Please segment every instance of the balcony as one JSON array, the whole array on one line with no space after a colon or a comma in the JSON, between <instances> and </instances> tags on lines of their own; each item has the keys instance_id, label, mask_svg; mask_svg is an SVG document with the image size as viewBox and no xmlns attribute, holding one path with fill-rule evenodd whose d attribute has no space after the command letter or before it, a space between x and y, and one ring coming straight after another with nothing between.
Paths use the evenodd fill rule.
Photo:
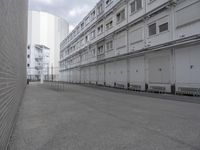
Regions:
<instances>
[{"instance_id":1,"label":"balcony","mask_svg":"<svg viewBox=\"0 0 200 150\"><path fill-rule=\"evenodd\" d=\"M38 54L36 55L35 56L35 60L38 61L43 59L43 55L42 54Z\"/></svg>"}]
</instances>

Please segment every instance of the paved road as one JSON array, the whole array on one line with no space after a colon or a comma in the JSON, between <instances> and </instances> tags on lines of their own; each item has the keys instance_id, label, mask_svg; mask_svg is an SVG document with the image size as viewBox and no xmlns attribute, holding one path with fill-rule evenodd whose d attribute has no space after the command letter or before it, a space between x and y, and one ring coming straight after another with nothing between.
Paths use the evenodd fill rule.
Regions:
<instances>
[{"instance_id":1,"label":"paved road","mask_svg":"<svg viewBox=\"0 0 200 150\"><path fill-rule=\"evenodd\" d=\"M15 131L12 140L11 138L10 150L200 150L200 104L191 103L155 98L141 96L118 92L102 90L103 89L92 88L75 85L67 85L65 92L58 92L43 86L35 85L31 85L27 87L20 111Z\"/></svg>"}]
</instances>

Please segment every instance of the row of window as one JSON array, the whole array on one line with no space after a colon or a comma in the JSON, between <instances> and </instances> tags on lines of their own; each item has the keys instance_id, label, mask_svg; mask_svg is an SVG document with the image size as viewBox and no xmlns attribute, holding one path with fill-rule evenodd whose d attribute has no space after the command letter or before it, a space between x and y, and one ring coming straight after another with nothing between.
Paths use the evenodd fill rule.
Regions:
<instances>
[{"instance_id":1,"label":"row of window","mask_svg":"<svg viewBox=\"0 0 200 150\"><path fill-rule=\"evenodd\" d=\"M84 21L81 22L68 37L66 40L66 42L67 42L71 41L74 37L82 31L83 31L85 27L99 15L103 13L104 11L104 7L103 3L101 3L97 5L97 8L92 11L91 12L84 20ZM142 0L134 0L134 1L130 3L130 8L131 14L136 12L142 9ZM117 13L116 17L117 23L119 23L125 20L126 15L125 14L125 9L124 9ZM113 20L111 20L106 24L106 28L107 30L110 29L113 25ZM105 7L110 5L114 0L106 0L105 3L106 6ZM102 34L102 28L101 26L98 30L99 35L101 32Z\"/></svg>"},{"instance_id":2,"label":"row of window","mask_svg":"<svg viewBox=\"0 0 200 150\"><path fill-rule=\"evenodd\" d=\"M168 31L168 22L164 23L160 25L157 25L157 23L154 23L150 25L149 25L148 29L149 27L149 36L152 36L157 34L160 33L167 31Z\"/></svg>"},{"instance_id":3,"label":"row of window","mask_svg":"<svg viewBox=\"0 0 200 150\"><path fill-rule=\"evenodd\" d=\"M103 44L102 44L98 46L97 47L97 52L95 48L91 48L90 50L83 53L81 55L83 61L88 59L91 58L101 55L105 53L105 49L106 51L110 51L113 50L113 41L111 40L107 42L106 41L105 48ZM80 62L80 57L74 57L69 63L71 62L73 65L73 63L77 63Z\"/></svg>"},{"instance_id":4,"label":"row of window","mask_svg":"<svg viewBox=\"0 0 200 150\"><path fill-rule=\"evenodd\" d=\"M169 23L167 22L163 22L165 23L160 24L156 22L153 23L148 26L149 37L150 36L151 36L164 32L169 30ZM72 52L79 49L79 47L80 49L82 45L83 47L85 42L86 44L89 40L89 38L87 34L85 37L85 41L83 37L80 41L79 43L78 41L76 45L69 48L65 53L65 55L69 55ZM103 24L101 24L97 29L97 34L99 35L103 33ZM90 34L90 40L93 40L96 36L96 31L94 28ZM64 54L60 54L62 55L61 59L64 55ZM112 47L110 46L111 48L109 49L112 49Z\"/></svg>"}]
</instances>

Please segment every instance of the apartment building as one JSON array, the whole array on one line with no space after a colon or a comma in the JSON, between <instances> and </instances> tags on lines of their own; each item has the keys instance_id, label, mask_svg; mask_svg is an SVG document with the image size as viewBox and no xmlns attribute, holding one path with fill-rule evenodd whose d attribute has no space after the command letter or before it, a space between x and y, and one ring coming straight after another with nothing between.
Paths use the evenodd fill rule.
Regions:
<instances>
[{"instance_id":1,"label":"apartment building","mask_svg":"<svg viewBox=\"0 0 200 150\"><path fill-rule=\"evenodd\" d=\"M27 77L29 80L36 81L40 80L41 78L43 79L48 80L50 72L49 73L50 61L50 49L47 47L43 45L30 45L28 46L27 57Z\"/></svg>"},{"instance_id":2,"label":"apartment building","mask_svg":"<svg viewBox=\"0 0 200 150\"><path fill-rule=\"evenodd\" d=\"M61 80L65 82L94 84L122 88L139 91L148 91L168 93L178 93L200 95L200 17L200 0L101 0L65 39L61 44L60 57L60 68Z\"/></svg>"}]
</instances>

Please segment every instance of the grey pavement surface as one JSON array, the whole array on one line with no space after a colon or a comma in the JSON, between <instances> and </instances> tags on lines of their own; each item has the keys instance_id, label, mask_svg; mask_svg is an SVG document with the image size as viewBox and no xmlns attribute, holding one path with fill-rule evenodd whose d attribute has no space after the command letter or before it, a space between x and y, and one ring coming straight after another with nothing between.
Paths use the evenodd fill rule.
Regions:
<instances>
[{"instance_id":1,"label":"grey pavement surface","mask_svg":"<svg viewBox=\"0 0 200 150\"><path fill-rule=\"evenodd\" d=\"M156 98L106 90L75 85L66 85L64 93L44 86L34 84L27 87L22 105L20 109L18 119L14 133L10 143L10 150L200 150L200 104L168 100L166 99Z\"/></svg>"}]
</instances>

